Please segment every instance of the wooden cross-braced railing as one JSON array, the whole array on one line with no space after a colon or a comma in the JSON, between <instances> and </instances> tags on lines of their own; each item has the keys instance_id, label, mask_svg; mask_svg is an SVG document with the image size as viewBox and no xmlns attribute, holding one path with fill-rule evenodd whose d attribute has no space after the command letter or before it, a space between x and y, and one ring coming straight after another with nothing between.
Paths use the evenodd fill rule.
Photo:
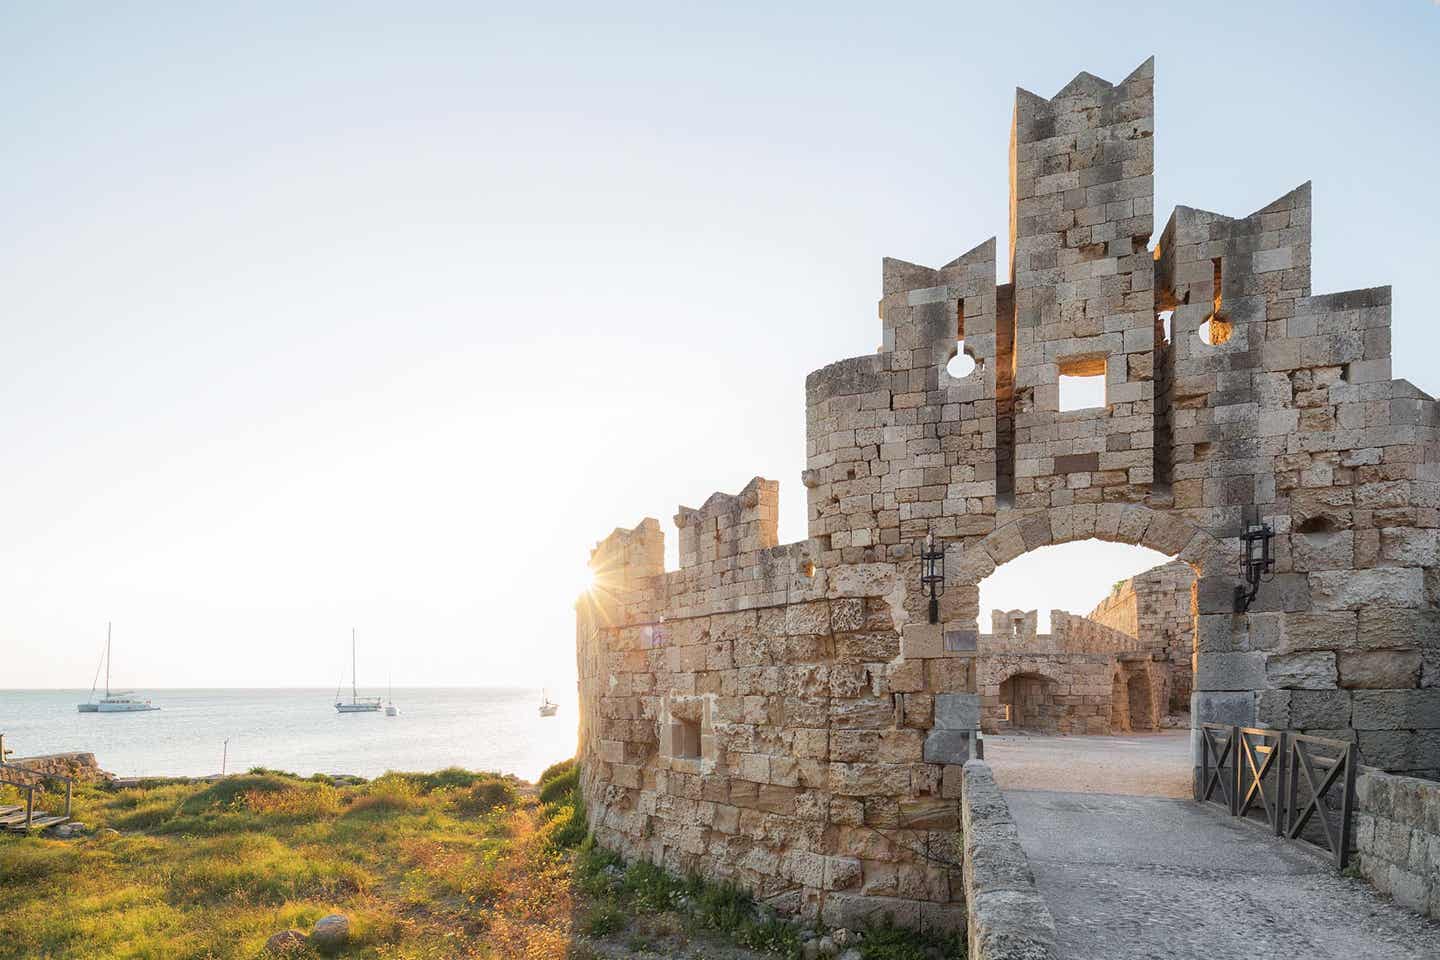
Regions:
<instances>
[{"instance_id":1,"label":"wooden cross-braced railing","mask_svg":"<svg viewBox=\"0 0 1440 960\"><path fill-rule=\"evenodd\" d=\"M1277 837L1310 842L1326 850L1339 870L1347 865L1352 843L1358 753L1355 743L1272 729L1204 722L1199 729L1200 762L1195 785L1195 800L1223 805L1231 816L1262 821Z\"/></svg>"}]
</instances>

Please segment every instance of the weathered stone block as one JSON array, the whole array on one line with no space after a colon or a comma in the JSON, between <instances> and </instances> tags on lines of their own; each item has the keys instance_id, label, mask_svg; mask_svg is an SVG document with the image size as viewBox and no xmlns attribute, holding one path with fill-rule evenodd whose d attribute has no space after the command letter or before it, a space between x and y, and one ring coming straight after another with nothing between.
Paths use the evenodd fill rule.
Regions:
<instances>
[{"instance_id":1,"label":"weathered stone block","mask_svg":"<svg viewBox=\"0 0 1440 960\"><path fill-rule=\"evenodd\" d=\"M1353 727L1358 730L1382 730L1428 728L1440 728L1440 687L1411 690L1358 690L1354 692Z\"/></svg>"},{"instance_id":2,"label":"weathered stone block","mask_svg":"<svg viewBox=\"0 0 1440 960\"><path fill-rule=\"evenodd\" d=\"M1421 568L1378 567L1373 569L1318 572L1309 576L1311 600L1317 610L1359 609L1370 605L1419 608L1427 605Z\"/></svg>"},{"instance_id":3,"label":"weathered stone block","mask_svg":"<svg viewBox=\"0 0 1440 960\"><path fill-rule=\"evenodd\" d=\"M835 633L858 631L865 629L866 620L863 600L856 598L842 598L831 602L830 608L831 622L831 628Z\"/></svg>"},{"instance_id":4,"label":"weathered stone block","mask_svg":"<svg viewBox=\"0 0 1440 960\"><path fill-rule=\"evenodd\" d=\"M1338 654L1337 662L1339 687L1352 689L1401 689L1419 686L1423 660L1421 650L1417 648L1396 650L1378 650L1344 651Z\"/></svg>"},{"instance_id":5,"label":"weathered stone block","mask_svg":"<svg viewBox=\"0 0 1440 960\"><path fill-rule=\"evenodd\" d=\"M1254 690L1266 687L1266 655L1262 653L1211 653L1199 655L1197 661L1194 684L1196 689L1208 691L1221 690Z\"/></svg>"},{"instance_id":6,"label":"weathered stone block","mask_svg":"<svg viewBox=\"0 0 1440 960\"><path fill-rule=\"evenodd\" d=\"M831 632L830 610L829 603L822 601L790 605L785 608L785 632L790 635L825 635Z\"/></svg>"},{"instance_id":7,"label":"weathered stone block","mask_svg":"<svg viewBox=\"0 0 1440 960\"><path fill-rule=\"evenodd\" d=\"M933 658L944 656L943 629L940 624L925 624L908 624L902 629L901 648L901 655L905 660Z\"/></svg>"},{"instance_id":8,"label":"weathered stone block","mask_svg":"<svg viewBox=\"0 0 1440 960\"><path fill-rule=\"evenodd\" d=\"M971 734L966 731L935 729L925 739L923 755L924 762L948 764L962 764L969 760Z\"/></svg>"},{"instance_id":9,"label":"weathered stone block","mask_svg":"<svg viewBox=\"0 0 1440 960\"><path fill-rule=\"evenodd\" d=\"M1351 707L1351 693L1344 691L1327 691L1293 690L1291 694L1290 710L1292 727L1304 730L1330 730L1348 727L1350 723Z\"/></svg>"},{"instance_id":10,"label":"weathered stone block","mask_svg":"<svg viewBox=\"0 0 1440 960\"><path fill-rule=\"evenodd\" d=\"M1270 686L1276 688L1323 690L1335 689L1336 683L1336 654L1329 652L1309 652L1268 657L1266 664L1266 674Z\"/></svg>"},{"instance_id":11,"label":"weathered stone block","mask_svg":"<svg viewBox=\"0 0 1440 960\"><path fill-rule=\"evenodd\" d=\"M1280 649L1286 653L1309 650L1339 650L1354 647L1356 640L1357 613L1349 611L1328 611L1311 613L1293 613L1284 615L1280 622Z\"/></svg>"},{"instance_id":12,"label":"weathered stone block","mask_svg":"<svg viewBox=\"0 0 1440 960\"><path fill-rule=\"evenodd\" d=\"M980 698L978 694L960 693L942 693L936 695L934 700L935 728L945 730L962 730L969 731L978 730L980 725Z\"/></svg>"}]
</instances>

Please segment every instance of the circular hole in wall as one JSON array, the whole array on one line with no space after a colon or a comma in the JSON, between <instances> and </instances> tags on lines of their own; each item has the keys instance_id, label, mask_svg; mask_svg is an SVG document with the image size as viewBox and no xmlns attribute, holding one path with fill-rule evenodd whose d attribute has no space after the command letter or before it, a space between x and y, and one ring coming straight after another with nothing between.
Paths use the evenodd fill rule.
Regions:
<instances>
[{"instance_id":1,"label":"circular hole in wall","mask_svg":"<svg viewBox=\"0 0 1440 960\"><path fill-rule=\"evenodd\" d=\"M1233 333L1233 323L1213 315L1198 327L1197 332L1201 340L1208 345L1219 345L1228 341Z\"/></svg>"},{"instance_id":2,"label":"circular hole in wall","mask_svg":"<svg viewBox=\"0 0 1440 960\"><path fill-rule=\"evenodd\" d=\"M971 356L966 353L963 340L957 340L956 351L946 365L946 371L952 378L961 379L969 376L976 369L977 363Z\"/></svg>"}]
</instances>

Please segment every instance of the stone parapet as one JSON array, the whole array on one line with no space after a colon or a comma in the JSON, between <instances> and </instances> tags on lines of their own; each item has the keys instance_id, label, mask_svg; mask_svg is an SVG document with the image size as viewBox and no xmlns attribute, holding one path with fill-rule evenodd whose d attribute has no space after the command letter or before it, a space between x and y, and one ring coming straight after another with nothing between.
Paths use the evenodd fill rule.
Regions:
<instances>
[{"instance_id":1,"label":"stone parapet","mask_svg":"<svg viewBox=\"0 0 1440 960\"><path fill-rule=\"evenodd\" d=\"M1058 956L1054 919L1037 889L1032 871L1007 804L987 764L974 759L964 765L962 774L963 872L967 918L968 960L1047 960Z\"/></svg>"},{"instance_id":2,"label":"stone parapet","mask_svg":"<svg viewBox=\"0 0 1440 960\"><path fill-rule=\"evenodd\" d=\"M1354 837L1359 870L1379 891L1391 896L1396 902L1429 917L1440 919L1440 783L1408 777L1390 775L1373 768L1363 767L1356 781L1357 804Z\"/></svg>"}]
</instances>

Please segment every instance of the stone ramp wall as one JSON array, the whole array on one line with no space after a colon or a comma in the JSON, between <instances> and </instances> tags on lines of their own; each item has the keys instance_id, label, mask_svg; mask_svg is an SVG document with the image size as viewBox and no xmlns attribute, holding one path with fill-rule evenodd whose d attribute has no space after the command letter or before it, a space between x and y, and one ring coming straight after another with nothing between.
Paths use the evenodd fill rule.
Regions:
<instances>
[{"instance_id":1,"label":"stone ramp wall","mask_svg":"<svg viewBox=\"0 0 1440 960\"><path fill-rule=\"evenodd\" d=\"M962 804L965 901L967 909L968 960L1050 960L1057 957L1056 932L1052 915L1038 891L1013 818L986 762L972 760L964 765L962 777Z\"/></svg>"},{"instance_id":2,"label":"stone ramp wall","mask_svg":"<svg viewBox=\"0 0 1440 960\"><path fill-rule=\"evenodd\" d=\"M101 769L94 754L87 752L66 753L20 758L11 757L5 764L6 773L17 774L32 773L44 775L56 775L67 776L80 781L108 781L114 779L114 775Z\"/></svg>"},{"instance_id":3,"label":"stone ramp wall","mask_svg":"<svg viewBox=\"0 0 1440 960\"><path fill-rule=\"evenodd\" d=\"M1365 766L1356 782L1357 797L1355 844L1360 873L1383 893L1388 894L1398 903L1432 918L1440 919L1440 783L1409 777L1391 775Z\"/></svg>"}]
</instances>

